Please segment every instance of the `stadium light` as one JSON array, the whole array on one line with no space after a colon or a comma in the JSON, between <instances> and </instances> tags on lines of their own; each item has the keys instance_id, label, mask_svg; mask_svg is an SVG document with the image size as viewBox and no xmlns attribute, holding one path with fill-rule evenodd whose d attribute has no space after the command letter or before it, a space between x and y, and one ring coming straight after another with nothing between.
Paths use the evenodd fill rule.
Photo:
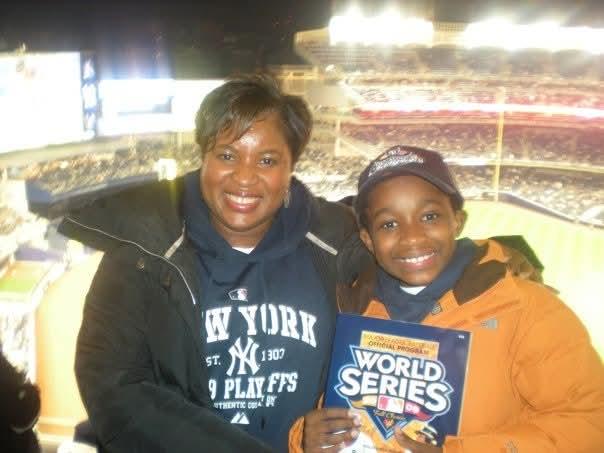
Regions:
<instances>
[{"instance_id":1,"label":"stadium light","mask_svg":"<svg viewBox=\"0 0 604 453\"><path fill-rule=\"evenodd\" d=\"M370 17L363 17L356 9L344 16L335 16L331 18L329 25L330 45L338 44L389 45L399 45L416 44L431 45L433 41L433 23L421 19L408 17L404 18L394 11L388 11L378 16Z\"/></svg>"},{"instance_id":2,"label":"stadium light","mask_svg":"<svg viewBox=\"0 0 604 453\"><path fill-rule=\"evenodd\" d=\"M604 29L597 29L586 27L563 27L553 22L545 22L523 25L511 23L503 19L492 19L487 21L472 23L467 26L461 38L462 45L469 48L482 47L496 47L508 50L531 49L542 49L554 52L567 49L575 49L597 54L604 53Z\"/></svg>"},{"instance_id":3,"label":"stadium light","mask_svg":"<svg viewBox=\"0 0 604 453\"><path fill-rule=\"evenodd\" d=\"M487 46L497 47L501 47L500 37L506 35L506 31L512 24L503 18L494 18L485 21L472 23L468 24L462 35L461 40L462 45L468 48L481 47L489 47Z\"/></svg>"},{"instance_id":4,"label":"stadium light","mask_svg":"<svg viewBox=\"0 0 604 453\"><path fill-rule=\"evenodd\" d=\"M176 179L178 167L175 159L169 158L160 158L155 162L154 166L154 170L158 175L158 180L168 180L170 181Z\"/></svg>"}]
</instances>

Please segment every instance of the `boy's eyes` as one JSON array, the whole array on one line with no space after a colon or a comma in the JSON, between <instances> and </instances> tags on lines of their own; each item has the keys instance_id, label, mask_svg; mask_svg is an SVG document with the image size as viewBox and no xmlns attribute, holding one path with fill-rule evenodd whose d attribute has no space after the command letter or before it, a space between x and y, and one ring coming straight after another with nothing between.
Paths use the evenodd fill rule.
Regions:
<instances>
[{"instance_id":1,"label":"boy's eyes","mask_svg":"<svg viewBox=\"0 0 604 453\"><path fill-rule=\"evenodd\" d=\"M383 222L380 227L382 229L389 230L395 228L396 226L397 225L395 221L391 220L389 221Z\"/></svg>"},{"instance_id":2,"label":"boy's eyes","mask_svg":"<svg viewBox=\"0 0 604 453\"><path fill-rule=\"evenodd\" d=\"M440 214L437 212L429 212L421 215L421 221L429 223L436 222L440 218ZM398 222L394 220L388 220L386 221L381 221L379 224L379 228L385 230L391 230L398 227Z\"/></svg>"},{"instance_id":3,"label":"boy's eyes","mask_svg":"<svg viewBox=\"0 0 604 453\"><path fill-rule=\"evenodd\" d=\"M422 221L424 221L431 222L436 220L439 218L439 214L435 212L430 212L423 215L422 216Z\"/></svg>"}]
</instances>

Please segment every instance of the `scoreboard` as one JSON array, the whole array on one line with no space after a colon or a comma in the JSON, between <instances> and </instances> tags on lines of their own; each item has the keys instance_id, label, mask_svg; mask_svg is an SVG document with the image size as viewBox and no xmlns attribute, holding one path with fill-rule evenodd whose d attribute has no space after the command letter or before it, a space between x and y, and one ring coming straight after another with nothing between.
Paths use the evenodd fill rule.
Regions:
<instances>
[{"instance_id":1,"label":"scoreboard","mask_svg":"<svg viewBox=\"0 0 604 453\"><path fill-rule=\"evenodd\" d=\"M88 121L92 129L85 127L84 108L82 93L82 64L80 52L62 52L60 53L23 53L0 54L0 123L3 131L0 135L0 153L84 140L94 135L94 124ZM94 93L88 91L87 106L94 105Z\"/></svg>"}]
</instances>

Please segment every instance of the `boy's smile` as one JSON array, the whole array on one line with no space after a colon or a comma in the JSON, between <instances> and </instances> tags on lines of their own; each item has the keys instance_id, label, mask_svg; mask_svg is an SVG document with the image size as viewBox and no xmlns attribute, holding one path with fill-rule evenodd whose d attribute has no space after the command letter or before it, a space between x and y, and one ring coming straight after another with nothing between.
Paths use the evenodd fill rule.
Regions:
<instances>
[{"instance_id":1,"label":"boy's smile","mask_svg":"<svg viewBox=\"0 0 604 453\"><path fill-rule=\"evenodd\" d=\"M366 217L368 221L368 229L361 229L361 237L382 268L391 275L407 285L414 286L425 286L432 282L448 264L455 250L455 239L462 229L466 217L462 210L454 211L449 196L433 185L422 178L404 175L393 177L377 185L368 195L366 209Z\"/></svg>"}]
</instances>

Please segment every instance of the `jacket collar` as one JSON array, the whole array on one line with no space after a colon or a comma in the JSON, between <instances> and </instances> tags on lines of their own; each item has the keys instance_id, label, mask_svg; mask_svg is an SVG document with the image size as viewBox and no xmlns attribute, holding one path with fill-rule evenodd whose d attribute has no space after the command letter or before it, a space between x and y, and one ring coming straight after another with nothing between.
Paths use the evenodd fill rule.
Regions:
<instances>
[{"instance_id":1,"label":"jacket collar","mask_svg":"<svg viewBox=\"0 0 604 453\"><path fill-rule=\"evenodd\" d=\"M453 293L458 304L464 304L479 296L506 276L507 269L504 259L503 251L500 245L493 241L489 241L479 245L475 257L465 269L461 276L453 288Z\"/></svg>"},{"instance_id":2,"label":"jacket collar","mask_svg":"<svg viewBox=\"0 0 604 453\"><path fill-rule=\"evenodd\" d=\"M475 241L478 248L473 260L466 268L462 275L451 291L446 292L438 303L439 311L433 314L439 314L439 324L446 323L447 319L455 319L456 324L448 327L459 327L466 324L472 320L457 320L457 312L450 309L460 305L470 303L477 300L487 298L490 293L500 289L498 297L487 304L479 304L480 311L493 312L514 308L519 296L518 288L505 263L505 252L500 244L491 240ZM371 299L364 304L359 305L362 312L371 316L389 318L387 311L381 300ZM441 309L445 313L440 313Z\"/></svg>"}]
</instances>

